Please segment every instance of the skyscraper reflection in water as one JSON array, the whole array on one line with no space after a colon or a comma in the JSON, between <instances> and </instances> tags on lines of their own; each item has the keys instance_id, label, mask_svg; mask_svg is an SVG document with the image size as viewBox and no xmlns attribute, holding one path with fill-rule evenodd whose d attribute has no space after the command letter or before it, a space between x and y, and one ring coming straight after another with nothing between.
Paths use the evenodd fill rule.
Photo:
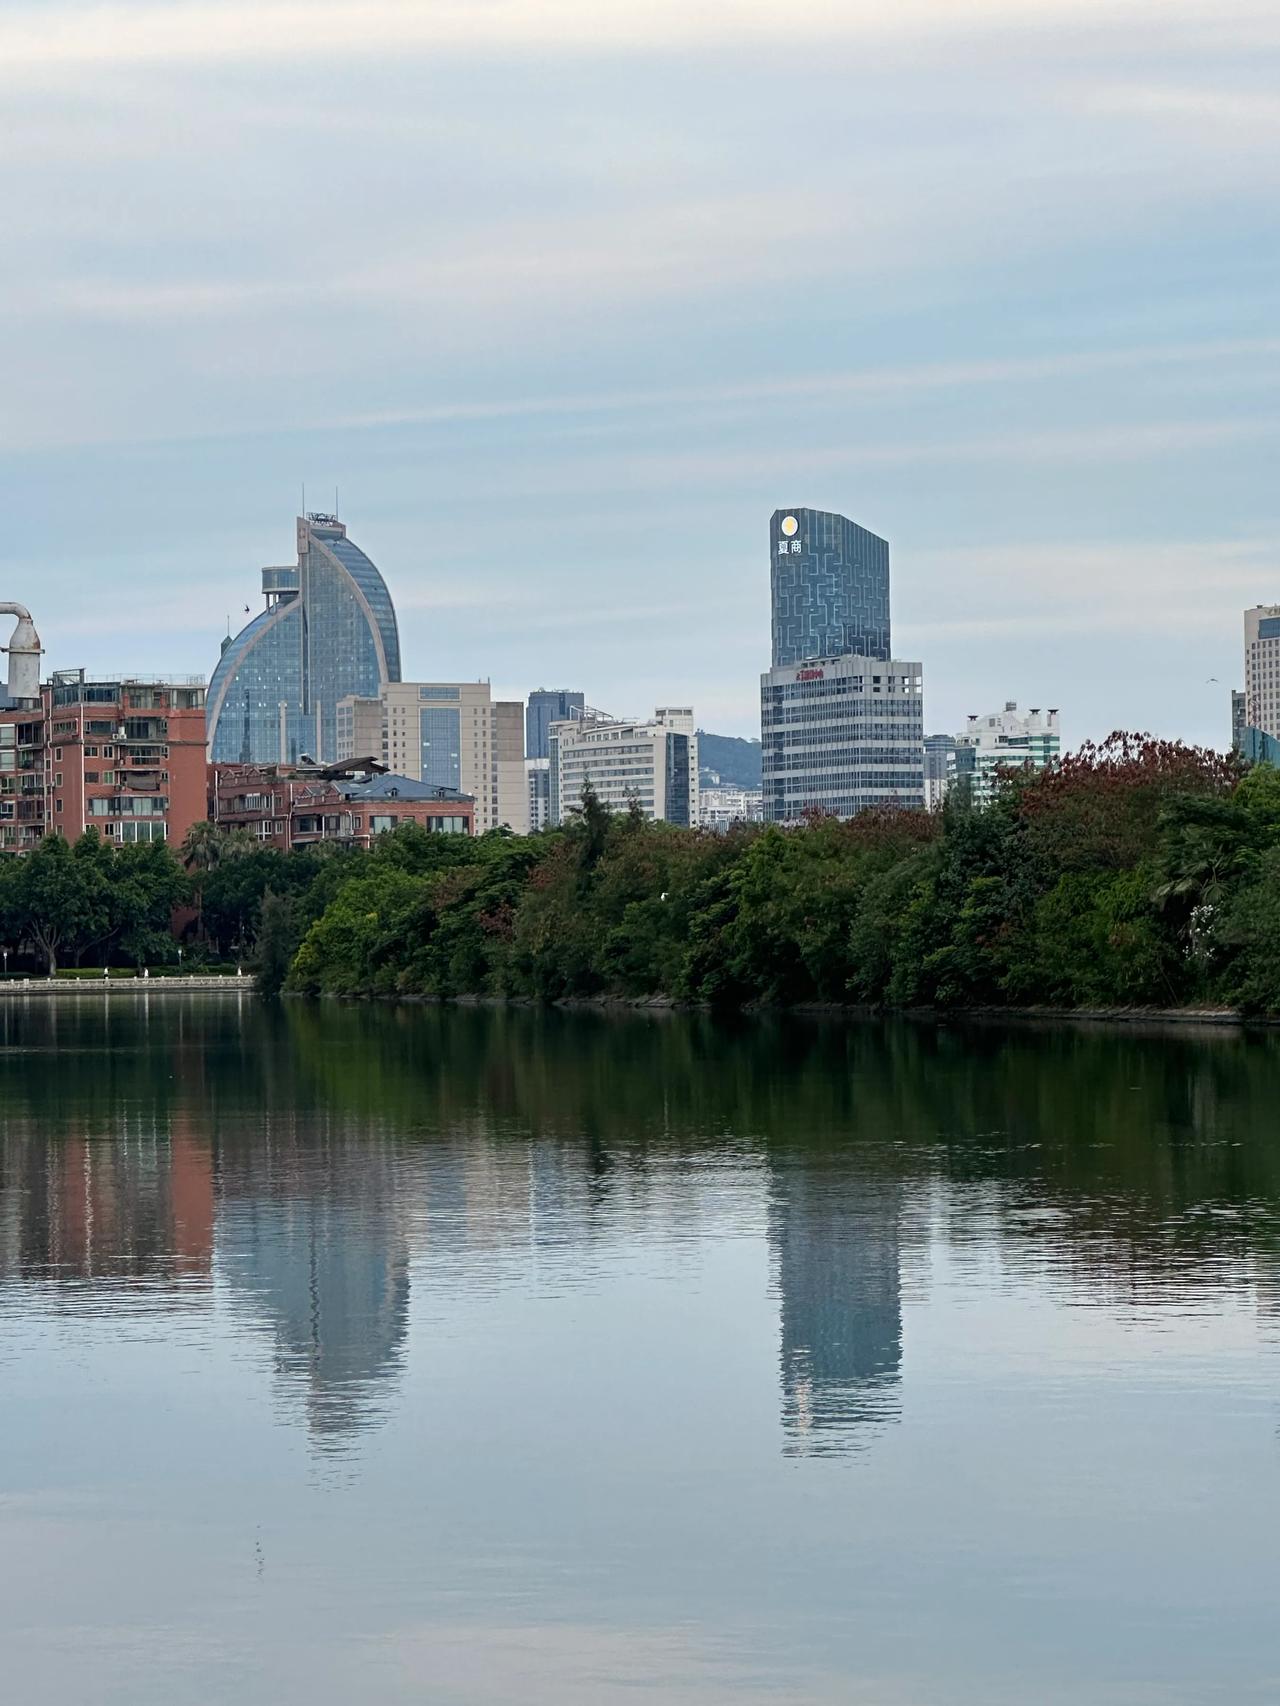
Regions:
<instances>
[{"instance_id":1,"label":"skyscraper reflection in water","mask_svg":"<svg viewBox=\"0 0 1280 1706\"><path fill-rule=\"evenodd\" d=\"M406 1185L398 1177L392 1145L352 1123L315 1114L300 1133L296 1122L276 1116L262 1148L224 1157L219 1206L219 1271L235 1289L239 1308L248 1308L269 1326L274 1338L277 1371L289 1406L301 1400L313 1441L323 1449L343 1449L356 1433L382 1419L400 1368L409 1315L410 1283Z\"/></svg>"},{"instance_id":2,"label":"skyscraper reflection in water","mask_svg":"<svg viewBox=\"0 0 1280 1706\"><path fill-rule=\"evenodd\" d=\"M900 1260L900 1190L897 1183L831 1163L818 1166L811 1155L773 1160L768 1215L768 1236L780 1306L782 1419L787 1455L838 1453L862 1446L899 1415L902 1355Z\"/></svg>"}]
</instances>

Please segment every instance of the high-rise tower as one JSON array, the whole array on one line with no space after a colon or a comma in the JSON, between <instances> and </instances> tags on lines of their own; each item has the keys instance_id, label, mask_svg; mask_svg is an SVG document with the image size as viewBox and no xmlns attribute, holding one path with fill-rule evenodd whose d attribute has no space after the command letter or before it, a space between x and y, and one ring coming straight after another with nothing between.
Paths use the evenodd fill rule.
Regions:
<instances>
[{"instance_id":1,"label":"high-rise tower","mask_svg":"<svg viewBox=\"0 0 1280 1706\"><path fill-rule=\"evenodd\" d=\"M374 698L401 676L398 625L388 589L375 564L347 537L346 526L331 515L312 513L297 519L297 566L263 568L262 583L267 607L233 639L228 639L210 684L208 698L208 751L212 762L296 763L303 754L323 763L338 757L337 704L347 696Z\"/></svg>"},{"instance_id":2,"label":"high-rise tower","mask_svg":"<svg viewBox=\"0 0 1280 1706\"><path fill-rule=\"evenodd\" d=\"M888 542L840 515L799 507L775 511L770 523L772 666L760 679L764 817L770 822L794 822L813 810L848 817L875 805L924 805L922 665L891 658Z\"/></svg>"},{"instance_id":3,"label":"high-rise tower","mask_svg":"<svg viewBox=\"0 0 1280 1706\"><path fill-rule=\"evenodd\" d=\"M806 508L778 509L771 518L772 662L775 667L854 653L884 660L890 657L889 546L885 540L839 514Z\"/></svg>"}]
</instances>

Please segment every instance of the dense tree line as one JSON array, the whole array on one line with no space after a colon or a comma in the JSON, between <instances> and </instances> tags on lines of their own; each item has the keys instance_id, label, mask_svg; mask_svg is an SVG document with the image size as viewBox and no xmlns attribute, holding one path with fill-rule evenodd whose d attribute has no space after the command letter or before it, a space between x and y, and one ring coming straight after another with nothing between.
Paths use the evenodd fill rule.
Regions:
<instances>
[{"instance_id":1,"label":"dense tree line","mask_svg":"<svg viewBox=\"0 0 1280 1706\"><path fill-rule=\"evenodd\" d=\"M1074 1007L1227 1003L1255 1013L1280 1011L1280 773L1175 743L1119 734L1039 775L1009 774L985 809L955 798L941 814L883 809L846 821L818 818L796 828L743 827L721 836L646 822L637 811L614 818L588 797L570 825L535 838L487 835L472 842L401 833L356 866L326 873L330 893L323 910L309 903L287 980L292 989L311 993L523 997L545 1000L660 997L716 1005L835 1003L911 1008L1041 1004Z\"/></svg>"},{"instance_id":2,"label":"dense tree line","mask_svg":"<svg viewBox=\"0 0 1280 1706\"><path fill-rule=\"evenodd\" d=\"M16 958L25 954L52 975L62 963L97 965L163 963L178 956L172 928L175 912L191 899L191 883L183 867L164 843L145 843L116 847L91 830L72 845L60 836L46 837L28 856L0 859L0 939Z\"/></svg>"},{"instance_id":3,"label":"dense tree line","mask_svg":"<svg viewBox=\"0 0 1280 1706\"><path fill-rule=\"evenodd\" d=\"M1006 775L992 804L980 809L957 797L940 813L881 809L847 821L816 817L797 828L743 826L721 835L647 822L638 811L612 817L589 795L565 827L537 835L434 836L407 825L365 853L322 847L286 854L200 824L176 857L162 845L114 848L90 834L72 846L53 838L28 857L0 862L0 930L50 963L171 956L174 908L193 956L256 962L262 987L317 994L558 999L659 998L724 1007L821 1003L890 1007L1234 1005L1249 1013L1280 1013L1280 772L1181 745L1121 734L1069 757L1048 773Z\"/></svg>"}]
</instances>

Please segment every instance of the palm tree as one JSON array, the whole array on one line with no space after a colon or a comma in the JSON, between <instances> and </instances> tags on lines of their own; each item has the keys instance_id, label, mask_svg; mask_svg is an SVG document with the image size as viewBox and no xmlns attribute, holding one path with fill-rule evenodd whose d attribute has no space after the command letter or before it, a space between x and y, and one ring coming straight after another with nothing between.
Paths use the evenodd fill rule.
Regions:
<instances>
[{"instance_id":1,"label":"palm tree","mask_svg":"<svg viewBox=\"0 0 1280 1706\"><path fill-rule=\"evenodd\" d=\"M189 869L207 872L227 860L254 850L261 844L245 829L238 827L229 831L205 819L192 825L181 847L182 858Z\"/></svg>"},{"instance_id":2,"label":"palm tree","mask_svg":"<svg viewBox=\"0 0 1280 1706\"><path fill-rule=\"evenodd\" d=\"M208 871L221 862L225 832L211 821L203 820L192 824L181 846L181 856L188 869Z\"/></svg>"}]
</instances>

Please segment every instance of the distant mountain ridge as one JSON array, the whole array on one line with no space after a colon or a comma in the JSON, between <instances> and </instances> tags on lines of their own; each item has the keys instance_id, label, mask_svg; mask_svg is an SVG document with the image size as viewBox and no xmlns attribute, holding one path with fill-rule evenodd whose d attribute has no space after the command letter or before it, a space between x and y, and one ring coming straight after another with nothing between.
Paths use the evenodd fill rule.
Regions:
<instances>
[{"instance_id":1,"label":"distant mountain ridge","mask_svg":"<svg viewBox=\"0 0 1280 1706\"><path fill-rule=\"evenodd\" d=\"M698 734L700 770L717 772L726 786L753 789L759 789L762 785L761 745L759 741L713 734L700 730Z\"/></svg>"}]
</instances>

